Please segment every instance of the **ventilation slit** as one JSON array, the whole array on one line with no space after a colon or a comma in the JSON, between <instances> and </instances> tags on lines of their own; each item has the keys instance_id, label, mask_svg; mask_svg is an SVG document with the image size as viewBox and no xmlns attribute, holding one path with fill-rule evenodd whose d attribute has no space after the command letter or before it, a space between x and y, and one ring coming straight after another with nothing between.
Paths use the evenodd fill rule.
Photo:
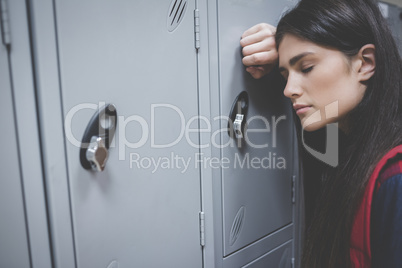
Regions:
<instances>
[{"instance_id":1,"label":"ventilation slit","mask_svg":"<svg viewBox=\"0 0 402 268\"><path fill-rule=\"evenodd\" d=\"M177 3L177 0L176 0L172 9L169 15L170 18L172 14Z\"/></svg>"},{"instance_id":2,"label":"ventilation slit","mask_svg":"<svg viewBox=\"0 0 402 268\"><path fill-rule=\"evenodd\" d=\"M245 214L244 213L245 208L246 207L242 206L237 213L233 222L232 225L230 232L230 245L232 246L238 238L242 228L242 226L244 222L244 218Z\"/></svg>"},{"instance_id":3,"label":"ventilation slit","mask_svg":"<svg viewBox=\"0 0 402 268\"><path fill-rule=\"evenodd\" d=\"M241 224L241 218L236 218L236 221L234 223L233 233L235 234L238 233L239 228Z\"/></svg>"},{"instance_id":4,"label":"ventilation slit","mask_svg":"<svg viewBox=\"0 0 402 268\"><path fill-rule=\"evenodd\" d=\"M179 10L183 0L181 0L177 9L174 17L172 21L172 25L173 23L174 22Z\"/></svg>"},{"instance_id":5,"label":"ventilation slit","mask_svg":"<svg viewBox=\"0 0 402 268\"><path fill-rule=\"evenodd\" d=\"M243 219L241 218L239 218L237 223L235 231L236 235L237 237L237 235L240 231L243 221Z\"/></svg>"},{"instance_id":6,"label":"ventilation slit","mask_svg":"<svg viewBox=\"0 0 402 268\"><path fill-rule=\"evenodd\" d=\"M178 23L185 9L186 5L186 4L185 2L182 8L181 12L178 19L177 18L177 23Z\"/></svg>"},{"instance_id":7,"label":"ventilation slit","mask_svg":"<svg viewBox=\"0 0 402 268\"><path fill-rule=\"evenodd\" d=\"M188 0L171 0L171 1L168 12L167 13L167 20L166 22L167 28L169 32L173 32L180 24L185 16L185 15L187 8L187 4Z\"/></svg>"}]
</instances>

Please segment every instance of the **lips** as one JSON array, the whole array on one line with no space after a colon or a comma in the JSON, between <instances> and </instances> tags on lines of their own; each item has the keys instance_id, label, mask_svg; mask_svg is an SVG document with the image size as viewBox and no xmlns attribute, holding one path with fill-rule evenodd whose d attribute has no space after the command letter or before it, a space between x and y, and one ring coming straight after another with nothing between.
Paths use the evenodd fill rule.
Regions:
<instances>
[{"instance_id":1,"label":"lips","mask_svg":"<svg viewBox=\"0 0 402 268\"><path fill-rule=\"evenodd\" d=\"M297 115L300 115L308 111L311 107L310 105L298 104L293 104L293 107Z\"/></svg>"}]
</instances>

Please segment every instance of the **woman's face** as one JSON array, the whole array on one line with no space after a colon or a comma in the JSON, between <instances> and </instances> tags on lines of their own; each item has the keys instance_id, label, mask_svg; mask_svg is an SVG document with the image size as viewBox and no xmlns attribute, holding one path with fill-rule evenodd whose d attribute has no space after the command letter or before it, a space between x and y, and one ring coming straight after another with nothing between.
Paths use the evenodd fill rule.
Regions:
<instances>
[{"instance_id":1,"label":"woman's face","mask_svg":"<svg viewBox=\"0 0 402 268\"><path fill-rule=\"evenodd\" d=\"M345 120L343 120L348 113L359 104L363 97L366 86L359 82L357 67L353 60L349 61L343 53L337 50L321 46L299 38L293 35L286 34L279 46L279 69L282 75L288 80L284 91L284 95L291 99L294 108L301 121L303 128L308 131L313 131L321 128L329 123L338 122L341 129L347 130L347 126Z\"/></svg>"}]
</instances>

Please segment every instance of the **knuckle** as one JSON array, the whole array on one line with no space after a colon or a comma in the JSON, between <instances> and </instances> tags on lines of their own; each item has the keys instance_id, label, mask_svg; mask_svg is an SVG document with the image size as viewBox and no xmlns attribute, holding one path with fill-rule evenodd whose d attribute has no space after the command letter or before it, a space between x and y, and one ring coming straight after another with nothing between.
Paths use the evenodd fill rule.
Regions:
<instances>
[{"instance_id":1,"label":"knuckle","mask_svg":"<svg viewBox=\"0 0 402 268\"><path fill-rule=\"evenodd\" d=\"M259 23L254 27L257 27L255 28L259 30L262 29L264 27L264 23Z\"/></svg>"},{"instance_id":2,"label":"knuckle","mask_svg":"<svg viewBox=\"0 0 402 268\"><path fill-rule=\"evenodd\" d=\"M276 46L276 42L274 38L275 37L272 37L268 38L265 40L266 44L270 47L274 47Z\"/></svg>"},{"instance_id":3,"label":"knuckle","mask_svg":"<svg viewBox=\"0 0 402 268\"><path fill-rule=\"evenodd\" d=\"M259 55L254 54L253 56L252 54L252 59L254 63L259 64L261 60L261 56Z\"/></svg>"},{"instance_id":4,"label":"knuckle","mask_svg":"<svg viewBox=\"0 0 402 268\"><path fill-rule=\"evenodd\" d=\"M268 28L264 28L261 32L265 37L272 37L273 33L273 32L272 30Z\"/></svg>"},{"instance_id":5,"label":"knuckle","mask_svg":"<svg viewBox=\"0 0 402 268\"><path fill-rule=\"evenodd\" d=\"M264 56L260 54L256 55L258 54L255 54L251 56L252 58L252 63L253 61L256 65L260 65L264 63Z\"/></svg>"}]
</instances>

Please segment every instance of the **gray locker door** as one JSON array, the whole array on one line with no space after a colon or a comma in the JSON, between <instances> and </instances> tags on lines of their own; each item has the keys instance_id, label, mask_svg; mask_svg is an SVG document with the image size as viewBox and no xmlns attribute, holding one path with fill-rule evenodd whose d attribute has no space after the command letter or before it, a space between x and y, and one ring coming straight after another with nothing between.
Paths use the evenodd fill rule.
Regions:
<instances>
[{"instance_id":1,"label":"gray locker door","mask_svg":"<svg viewBox=\"0 0 402 268\"><path fill-rule=\"evenodd\" d=\"M77 267L202 267L202 255L199 233L200 189L199 170L195 169L193 159L198 150L192 143L198 144L198 136L190 134L191 144L184 134L185 124L198 114L196 50L194 46L194 17L195 1L162 1L56 0L55 5L62 103L64 113L66 136L72 136L66 140L68 170L75 250ZM105 170L101 172L94 172L82 169L79 159L79 148L74 143L80 140L99 103L113 103L118 110L118 128ZM172 14L176 16L172 22L167 18ZM174 30L173 25L181 22Z\"/></svg>"},{"instance_id":2,"label":"gray locker door","mask_svg":"<svg viewBox=\"0 0 402 268\"><path fill-rule=\"evenodd\" d=\"M248 114L246 118L249 122L247 132L248 142L244 142L241 147L229 145L222 148L222 156L230 161L232 168L223 169L222 181L223 205L224 257L255 242L292 223L292 183L294 150L293 137L293 121L289 101L283 95L284 82L272 75L262 80L255 80L245 72L241 60L242 56L239 41L241 34L248 28L260 22L265 22L276 25L280 15L290 6L295 5L294 1L218 1L218 25L220 73L220 89L221 115L228 115L237 95L243 91L248 92L249 98ZM226 144L230 140L226 132L222 132L222 144Z\"/></svg>"},{"instance_id":3,"label":"gray locker door","mask_svg":"<svg viewBox=\"0 0 402 268\"><path fill-rule=\"evenodd\" d=\"M33 79L26 5L25 1L2 1L0 5L1 9L1 20L0 51L0 92L1 134L0 147L2 151L0 159L0 267L14 267L18 268L33 267L52 267L44 190L41 156L34 85Z\"/></svg>"},{"instance_id":4,"label":"gray locker door","mask_svg":"<svg viewBox=\"0 0 402 268\"><path fill-rule=\"evenodd\" d=\"M30 257L26 222L25 217L25 211L23 195L22 180L20 169L19 155L14 109L14 104L10 80L9 63L6 47L0 43L0 81L1 95L0 112L2 115L0 118L0 124L2 127L0 143L3 152L0 163L1 174L0 201L0 267L13 267L17 268L30 267Z\"/></svg>"}]
</instances>

